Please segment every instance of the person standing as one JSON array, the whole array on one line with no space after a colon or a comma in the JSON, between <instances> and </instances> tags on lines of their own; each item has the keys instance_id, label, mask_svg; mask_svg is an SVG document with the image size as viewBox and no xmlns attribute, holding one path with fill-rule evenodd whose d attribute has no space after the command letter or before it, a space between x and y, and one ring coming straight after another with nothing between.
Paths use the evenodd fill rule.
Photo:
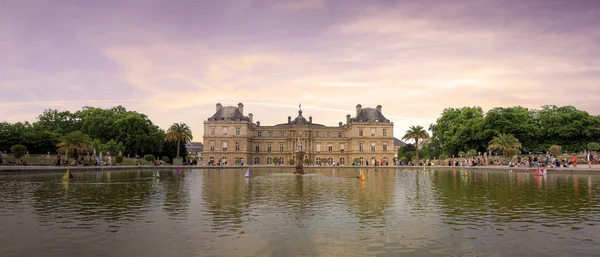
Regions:
<instances>
[{"instance_id":1,"label":"person standing","mask_svg":"<svg viewBox=\"0 0 600 257\"><path fill-rule=\"evenodd\" d=\"M588 167L591 168L591 165L593 161L593 157L591 151L588 150L586 156L586 160L588 164Z\"/></svg>"},{"instance_id":2,"label":"person standing","mask_svg":"<svg viewBox=\"0 0 600 257\"><path fill-rule=\"evenodd\" d=\"M575 154L572 160L573 166L575 169L577 166L577 162L578 160L576 154Z\"/></svg>"},{"instance_id":3,"label":"person standing","mask_svg":"<svg viewBox=\"0 0 600 257\"><path fill-rule=\"evenodd\" d=\"M61 161L61 155L59 154L57 154L56 158L56 162L55 167L60 167Z\"/></svg>"}]
</instances>

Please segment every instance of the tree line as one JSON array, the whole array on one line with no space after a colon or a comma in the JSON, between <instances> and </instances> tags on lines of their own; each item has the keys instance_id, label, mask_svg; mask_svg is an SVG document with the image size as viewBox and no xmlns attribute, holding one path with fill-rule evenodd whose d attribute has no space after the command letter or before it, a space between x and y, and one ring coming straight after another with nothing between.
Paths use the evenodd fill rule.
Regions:
<instances>
[{"instance_id":1,"label":"tree line","mask_svg":"<svg viewBox=\"0 0 600 257\"><path fill-rule=\"evenodd\" d=\"M0 151L9 151L13 145L24 145L30 154L52 154L69 150L89 153L94 150L105 153L109 152L113 155L131 156L149 154L174 157L179 156L186 156L185 142L191 141L191 129L184 123L176 123L166 132L156 125L144 114L128 110L121 106L105 109L86 106L75 112L48 109L38 116L36 121L32 123L26 121L13 123L4 122L0 123Z\"/></svg>"},{"instance_id":2,"label":"tree line","mask_svg":"<svg viewBox=\"0 0 600 257\"><path fill-rule=\"evenodd\" d=\"M429 142L417 151L422 158L444 158L448 156L464 156L469 154L481 153L492 150L504 155L510 155L522 153L544 153L550 151L556 152L557 146L559 151L578 152L588 149L594 151L600 140L600 116L595 116L571 106L558 107L554 105L544 105L540 110L530 109L521 106L509 107L496 107L484 113L481 107L446 108L435 122L429 126L429 133L421 126L413 126L406 133L403 139L416 139L414 149L425 139ZM399 158L403 156L414 156L406 149L399 149Z\"/></svg>"}]
</instances>

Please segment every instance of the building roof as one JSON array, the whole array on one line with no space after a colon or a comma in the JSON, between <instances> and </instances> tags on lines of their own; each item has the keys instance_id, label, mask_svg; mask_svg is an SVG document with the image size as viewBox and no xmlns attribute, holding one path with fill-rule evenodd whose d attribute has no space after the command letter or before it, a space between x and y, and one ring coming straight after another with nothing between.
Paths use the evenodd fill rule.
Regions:
<instances>
[{"instance_id":1,"label":"building roof","mask_svg":"<svg viewBox=\"0 0 600 257\"><path fill-rule=\"evenodd\" d=\"M210 121L228 120L235 121L250 121L249 117L245 116L241 113L237 107L231 106L227 106L219 109L213 116L208 119Z\"/></svg>"},{"instance_id":2,"label":"building roof","mask_svg":"<svg viewBox=\"0 0 600 257\"><path fill-rule=\"evenodd\" d=\"M188 142L187 144L186 142L186 147L203 147L203 143L201 142Z\"/></svg>"},{"instance_id":3,"label":"building roof","mask_svg":"<svg viewBox=\"0 0 600 257\"><path fill-rule=\"evenodd\" d=\"M357 116L351 119L351 122L385 122L389 123L390 121L383 116L381 112L374 108L362 108Z\"/></svg>"},{"instance_id":4,"label":"building roof","mask_svg":"<svg viewBox=\"0 0 600 257\"><path fill-rule=\"evenodd\" d=\"M274 125L277 126L289 126L306 125L312 127L326 127L325 125L313 123L302 116L302 110L300 110L298 111L298 115L293 121L292 119L289 123L285 123Z\"/></svg>"},{"instance_id":5,"label":"building roof","mask_svg":"<svg viewBox=\"0 0 600 257\"><path fill-rule=\"evenodd\" d=\"M406 146L407 144L399 139L398 138L394 138L394 145L395 147L399 147Z\"/></svg>"}]
</instances>

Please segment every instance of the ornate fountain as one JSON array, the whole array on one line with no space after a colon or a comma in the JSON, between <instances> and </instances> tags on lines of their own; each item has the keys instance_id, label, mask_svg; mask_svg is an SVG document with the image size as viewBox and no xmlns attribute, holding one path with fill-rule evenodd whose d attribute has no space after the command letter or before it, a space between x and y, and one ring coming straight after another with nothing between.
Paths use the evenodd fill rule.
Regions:
<instances>
[{"instance_id":1,"label":"ornate fountain","mask_svg":"<svg viewBox=\"0 0 600 257\"><path fill-rule=\"evenodd\" d=\"M295 168L294 174L305 174L303 166L304 156L305 153L302 148L302 144L300 142L300 136L303 134L300 131L299 136L297 139L296 149Z\"/></svg>"}]
</instances>

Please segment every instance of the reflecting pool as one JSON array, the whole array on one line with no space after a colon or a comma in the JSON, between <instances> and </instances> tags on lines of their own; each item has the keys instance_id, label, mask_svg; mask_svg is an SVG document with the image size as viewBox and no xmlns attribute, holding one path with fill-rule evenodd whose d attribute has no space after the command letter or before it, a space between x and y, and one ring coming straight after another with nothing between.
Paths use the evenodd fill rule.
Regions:
<instances>
[{"instance_id":1,"label":"reflecting pool","mask_svg":"<svg viewBox=\"0 0 600 257\"><path fill-rule=\"evenodd\" d=\"M600 248L600 175L551 174L536 177L532 173L476 170L463 174L460 170L386 169L363 169L367 179L360 181L355 177L359 169L325 169L311 170L304 176L290 174L292 169L274 168L252 169L253 178L244 178L245 169L214 169L160 170L160 177L153 176L153 170L105 171L74 172L75 178L68 182L61 181L62 172L0 173L0 256L343 256L596 256Z\"/></svg>"}]
</instances>

